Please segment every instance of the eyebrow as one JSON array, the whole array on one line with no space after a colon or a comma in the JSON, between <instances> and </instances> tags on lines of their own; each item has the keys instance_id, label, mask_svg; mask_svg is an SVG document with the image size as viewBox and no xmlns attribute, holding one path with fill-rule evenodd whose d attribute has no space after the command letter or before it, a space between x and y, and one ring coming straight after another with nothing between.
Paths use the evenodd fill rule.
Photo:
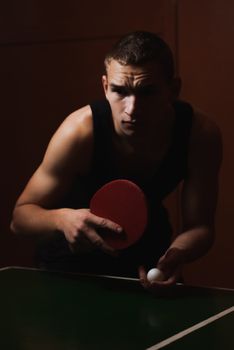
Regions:
<instances>
[{"instance_id":1,"label":"eyebrow","mask_svg":"<svg viewBox=\"0 0 234 350\"><path fill-rule=\"evenodd\" d=\"M112 83L110 85L111 88L116 89L122 89L123 88L128 89L130 88L124 85L119 85Z\"/></svg>"},{"instance_id":2,"label":"eyebrow","mask_svg":"<svg viewBox=\"0 0 234 350\"><path fill-rule=\"evenodd\" d=\"M123 92L127 94L131 93L133 90L133 89L127 86L123 85L119 85L112 83L110 85L112 91L121 92Z\"/></svg>"},{"instance_id":3,"label":"eyebrow","mask_svg":"<svg viewBox=\"0 0 234 350\"><path fill-rule=\"evenodd\" d=\"M117 90L115 91L122 90L128 92L128 93L133 92L139 92L152 91L158 88L157 87L155 84L140 85L140 86L133 87L129 87L125 85L119 85L112 83L110 83L110 86L112 90Z\"/></svg>"}]
</instances>

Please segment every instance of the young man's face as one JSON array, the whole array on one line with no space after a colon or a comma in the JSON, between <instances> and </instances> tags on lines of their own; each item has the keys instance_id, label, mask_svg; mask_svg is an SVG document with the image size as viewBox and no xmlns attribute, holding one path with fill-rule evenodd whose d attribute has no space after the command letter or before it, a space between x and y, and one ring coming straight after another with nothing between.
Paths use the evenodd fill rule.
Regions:
<instances>
[{"instance_id":1,"label":"young man's face","mask_svg":"<svg viewBox=\"0 0 234 350\"><path fill-rule=\"evenodd\" d=\"M118 134L124 136L147 137L147 133L153 130L158 131L163 127L169 111L171 108L171 104L175 96L174 90L171 83L166 80L159 64L155 63L148 63L142 66L121 65L117 60L112 60L107 67L107 74L102 77L103 85L106 97L111 105L112 112L115 129Z\"/></svg>"}]
</instances>

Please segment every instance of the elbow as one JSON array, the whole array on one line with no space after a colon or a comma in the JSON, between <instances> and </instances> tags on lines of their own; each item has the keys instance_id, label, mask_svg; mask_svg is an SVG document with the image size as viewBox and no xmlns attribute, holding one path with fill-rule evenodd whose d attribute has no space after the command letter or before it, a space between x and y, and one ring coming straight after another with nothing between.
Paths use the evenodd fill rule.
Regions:
<instances>
[{"instance_id":1,"label":"elbow","mask_svg":"<svg viewBox=\"0 0 234 350\"><path fill-rule=\"evenodd\" d=\"M214 226L206 226L201 228L202 232L201 240L204 242L200 244L204 246L204 254L208 252L213 246L215 241L215 230Z\"/></svg>"},{"instance_id":2,"label":"elbow","mask_svg":"<svg viewBox=\"0 0 234 350\"><path fill-rule=\"evenodd\" d=\"M16 233L14 224L13 219L10 224L10 230L12 233Z\"/></svg>"},{"instance_id":3,"label":"elbow","mask_svg":"<svg viewBox=\"0 0 234 350\"><path fill-rule=\"evenodd\" d=\"M19 233L18 232L17 226L14 219L12 218L10 225L10 231L15 234Z\"/></svg>"},{"instance_id":4,"label":"elbow","mask_svg":"<svg viewBox=\"0 0 234 350\"><path fill-rule=\"evenodd\" d=\"M14 210L11 222L10 223L10 231L14 234L20 234L20 230L21 231L19 226L15 211L16 210Z\"/></svg>"}]
</instances>

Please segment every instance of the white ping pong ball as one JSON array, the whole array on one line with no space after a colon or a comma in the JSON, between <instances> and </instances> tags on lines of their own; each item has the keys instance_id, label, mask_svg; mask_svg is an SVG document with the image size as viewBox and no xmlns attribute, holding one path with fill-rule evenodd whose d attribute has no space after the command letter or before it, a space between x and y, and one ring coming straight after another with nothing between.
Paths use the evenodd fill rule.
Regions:
<instances>
[{"instance_id":1,"label":"white ping pong ball","mask_svg":"<svg viewBox=\"0 0 234 350\"><path fill-rule=\"evenodd\" d=\"M162 271L156 268L152 268L154 269L149 270L147 274L147 279L150 283L151 282L161 281L165 279L164 275Z\"/></svg>"}]
</instances>

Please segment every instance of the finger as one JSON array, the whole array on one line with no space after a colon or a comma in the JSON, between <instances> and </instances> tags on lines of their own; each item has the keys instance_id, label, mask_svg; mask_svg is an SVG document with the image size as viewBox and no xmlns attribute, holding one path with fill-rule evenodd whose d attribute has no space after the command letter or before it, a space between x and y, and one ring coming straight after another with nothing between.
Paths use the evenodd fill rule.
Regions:
<instances>
[{"instance_id":1,"label":"finger","mask_svg":"<svg viewBox=\"0 0 234 350\"><path fill-rule=\"evenodd\" d=\"M106 230L112 231L116 233L122 234L124 231L122 227L118 224L106 218L100 217L90 213L89 220L90 223L95 226L101 229Z\"/></svg>"},{"instance_id":2,"label":"finger","mask_svg":"<svg viewBox=\"0 0 234 350\"><path fill-rule=\"evenodd\" d=\"M164 282L164 284L169 284L167 285L174 284L179 280L181 279L183 266L179 265L178 266L175 262L174 266L170 266L170 267L166 264L158 264L157 267L158 268L162 271L165 277L166 278L162 281L159 282Z\"/></svg>"},{"instance_id":3,"label":"finger","mask_svg":"<svg viewBox=\"0 0 234 350\"><path fill-rule=\"evenodd\" d=\"M162 281L151 281L153 282L148 281L147 277L147 273L144 267L142 266L141 265L138 269L140 282L143 287L155 295L159 296L163 296L168 290L168 288L175 284L175 277L173 276L171 276Z\"/></svg>"},{"instance_id":4,"label":"finger","mask_svg":"<svg viewBox=\"0 0 234 350\"><path fill-rule=\"evenodd\" d=\"M147 273L144 267L142 266L141 265L138 269L140 282L144 288L145 288L151 291L155 291L164 286L162 282L154 281L156 282L150 282L147 278Z\"/></svg>"},{"instance_id":5,"label":"finger","mask_svg":"<svg viewBox=\"0 0 234 350\"><path fill-rule=\"evenodd\" d=\"M156 289L154 290L158 289L156 290L162 290L174 284L174 280L173 278L169 278L169 279L162 281L157 281L151 282L150 288L153 290Z\"/></svg>"},{"instance_id":6,"label":"finger","mask_svg":"<svg viewBox=\"0 0 234 350\"><path fill-rule=\"evenodd\" d=\"M153 289L162 290L174 285L175 285L181 275L178 269L171 274L167 276L164 280L160 281L155 281L151 283L152 290Z\"/></svg>"},{"instance_id":7,"label":"finger","mask_svg":"<svg viewBox=\"0 0 234 350\"><path fill-rule=\"evenodd\" d=\"M95 230L88 228L90 229L86 232L86 236L93 245L94 246L99 249L108 254L113 255L111 256L116 256L117 254L116 250L110 246L97 234Z\"/></svg>"},{"instance_id":8,"label":"finger","mask_svg":"<svg viewBox=\"0 0 234 350\"><path fill-rule=\"evenodd\" d=\"M69 242L68 241L68 246L71 252L74 253L75 253L75 251L74 244L73 244Z\"/></svg>"},{"instance_id":9,"label":"finger","mask_svg":"<svg viewBox=\"0 0 234 350\"><path fill-rule=\"evenodd\" d=\"M138 269L139 279L142 286L147 289L148 287L149 289L150 284L148 280L147 279L147 274L145 269L141 264Z\"/></svg>"},{"instance_id":10,"label":"finger","mask_svg":"<svg viewBox=\"0 0 234 350\"><path fill-rule=\"evenodd\" d=\"M185 253L183 250L176 248L171 248L159 259L158 266L159 268L167 270L173 269L176 266L183 265L185 262Z\"/></svg>"},{"instance_id":11,"label":"finger","mask_svg":"<svg viewBox=\"0 0 234 350\"><path fill-rule=\"evenodd\" d=\"M69 247L73 254L74 253L81 254L88 253L92 252L94 249L95 248L93 244L83 235L83 237L76 240L73 244L69 243Z\"/></svg>"}]
</instances>

